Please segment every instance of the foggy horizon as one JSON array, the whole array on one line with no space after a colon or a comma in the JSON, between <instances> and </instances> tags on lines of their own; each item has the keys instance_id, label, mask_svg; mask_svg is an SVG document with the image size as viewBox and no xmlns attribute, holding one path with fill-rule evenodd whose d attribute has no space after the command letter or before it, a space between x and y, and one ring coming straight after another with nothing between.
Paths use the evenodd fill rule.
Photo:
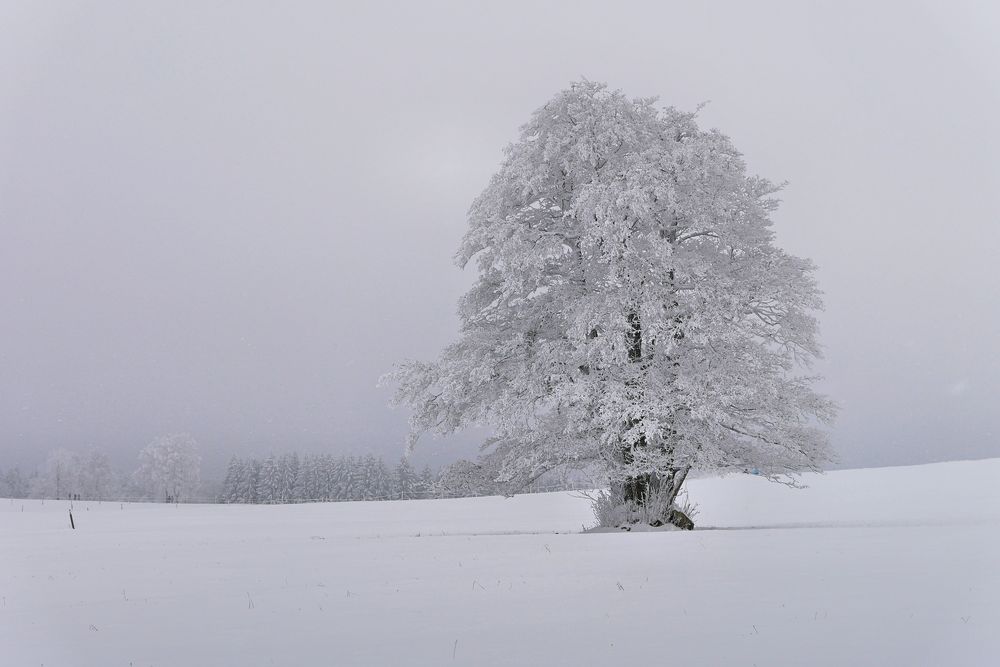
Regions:
<instances>
[{"instance_id":1,"label":"foggy horizon","mask_svg":"<svg viewBox=\"0 0 1000 667\"><path fill-rule=\"evenodd\" d=\"M787 185L774 220L779 247L818 264L817 280L826 297L819 335L825 349L820 388L842 406L831 432L838 467L884 466L1000 456L993 411L1000 388L1000 280L988 252L1000 239L995 184L1000 182L1000 48L995 44L1000 10L970 3L962 12L926 4L730 7L724 18L708 7L643 4L643 15L587 2L566 16L557 6L537 6L529 23L515 2L479 10L460 4L345 9L318 5L294 13L264 4L197 8L69 3L0 7L0 467L36 468L50 449L103 449L125 468L155 436L190 432L201 445L207 476L217 476L230 456L287 452L374 453L392 461L404 453L407 411L389 409L390 389L375 386L379 377L405 358L431 359L457 335L456 302L476 275L453 264L469 209L533 110L581 76L683 110L699 110L699 124L729 135L754 173ZM418 442L414 462L437 464L474 455L484 432ZM553 51L549 31L556 24L568 37L563 49ZM608 35L628 35L625 48Z\"/></svg>"}]
</instances>

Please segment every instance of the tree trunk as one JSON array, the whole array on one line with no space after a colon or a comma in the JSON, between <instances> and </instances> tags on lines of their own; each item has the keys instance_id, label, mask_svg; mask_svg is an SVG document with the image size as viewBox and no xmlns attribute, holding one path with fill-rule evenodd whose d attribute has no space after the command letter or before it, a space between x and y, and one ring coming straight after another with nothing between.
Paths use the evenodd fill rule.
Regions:
<instances>
[{"instance_id":1,"label":"tree trunk","mask_svg":"<svg viewBox=\"0 0 1000 667\"><path fill-rule=\"evenodd\" d=\"M649 473L627 477L622 485L621 496L626 503L634 503L639 507L647 506L647 500L655 497L660 505L665 508L666 516L661 519L654 519L654 522L670 523L686 529L694 528L691 519L673 505L686 478L690 467L672 468L665 476ZM628 362L635 364L643 363L642 330L640 316L635 309L626 314L627 327L626 338L628 349ZM623 463L628 466L634 462L636 449L647 447L646 437L642 436L632 444L624 448L622 454ZM672 245L676 242L678 221L673 219L668 229L661 230L662 236ZM678 313L674 318L677 327L674 333L674 339L683 339L683 332L680 326L682 319ZM673 268L668 271L668 280L672 289L675 278ZM671 305L676 314L679 308L679 302L675 299ZM638 423L630 419L626 426L633 429ZM674 368L680 364L674 359Z\"/></svg>"},{"instance_id":2,"label":"tree trunk","mask_svg":"<svg viewBox=\"0 0 1000 667\"><path fill-rule=\"evenodd\" d=\"M628 357L629 363L640 363L642 358L642 334L640 318L638 312L632 311L627 314L626 318L629 328L627 332ZM644 505L649 491L651 475L647 474L627 477L624 483L622 494L623 498L626 502L633 502L640 506ZM646 446L644 435L635 443L625 448L623 452L623 461L625 465L631 465L634 461L634 450ZM627 424L629 429L636 425L636 421L630 420Z\"/></svg>"}]
</instances>

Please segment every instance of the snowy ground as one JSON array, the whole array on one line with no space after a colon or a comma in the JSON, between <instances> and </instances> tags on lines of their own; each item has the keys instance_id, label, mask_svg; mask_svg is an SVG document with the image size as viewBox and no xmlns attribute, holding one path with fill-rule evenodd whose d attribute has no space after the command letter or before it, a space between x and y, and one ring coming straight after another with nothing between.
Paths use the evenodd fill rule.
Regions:
<instances>
[{"instance_id":1,"label":"snowy ground","mask_svg":"<svg viewBox=\"0 0 1000 667\"><path fill-rule=\"evenodd\" d=\"M1000 665L1000 464L999 460L836 472L804 479L811 488L794 491L747 475L691 481L690 496L702 507L697 531L626 534L580 534L581 524L591 524L588 502L567 494L457 500L269 506L182 506L76 503L76 531L68 529L67 502L0 500L0 663L11 667L229 665L640 665Z\"/></svg>"}]
</instances>

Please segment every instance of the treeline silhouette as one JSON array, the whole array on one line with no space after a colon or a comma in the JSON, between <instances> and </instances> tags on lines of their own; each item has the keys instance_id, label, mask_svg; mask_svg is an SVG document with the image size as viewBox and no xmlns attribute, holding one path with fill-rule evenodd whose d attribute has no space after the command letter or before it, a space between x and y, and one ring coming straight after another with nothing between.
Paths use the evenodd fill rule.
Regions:
<instances>
[{"instance_id":1,"label":"treeline silhouette","mask_svg":"<svg viewBox=\"0 0 1000 667\"><path fill-rule=\"evenodd\" d=\"M410 499L434 497L435 476L428 466L422 472L416 473L405 457L391 469L381 458L370 455L359 457L322 454L300 456L296 453L264 458L245 458L234 456L229 462L220 497L222 503L284 503L338 501Z\"/></svg>"}]
</instances>

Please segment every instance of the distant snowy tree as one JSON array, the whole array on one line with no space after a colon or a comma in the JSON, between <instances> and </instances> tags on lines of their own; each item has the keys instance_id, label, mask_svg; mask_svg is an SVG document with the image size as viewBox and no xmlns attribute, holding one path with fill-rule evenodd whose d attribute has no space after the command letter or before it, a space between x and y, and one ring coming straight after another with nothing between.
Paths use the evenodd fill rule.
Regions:
<instances>
[{"instance_id":1,"label":"distant snowy tree","mask_svg":"<svg viewBox=\"0 0 1000 667\"><path fill-rule=\"evenodd\" d=\"M694 114L656 106L653 99L632 99L585 80L558 94L531 117L494 178L469 211L469 228L455 259L460 267L475 261L480 278L460 302L461 335L435 363L406 362L388 377L398 383L394 402L412 407L411 444L426 430L444 434L482 423L494 428L482 463L509 492L521 489L549 469L600 462L610 478L613 494L623 506L642 507L652 495L659 507L671 507L691 468L728 471L754 467L771 479L819 467L829 454L822 423L834 417L834 406L811 388L811 378L797 372L819 355L814 312L822 306L811 263L776 248L770 219L780 187L747 173L743 158L723 133L699 129Z\"/></svg>"},{"instance_id":2,"label":"distant snowy tree","mask_svg":"<svg viewBox=\"0 0 1000 667\"><path fill-rule=\"evenodd\" d=\"M364 481L359 461L353 456L339 457L337 464L337 481L335 490L337 500L362 500L364 495Z\"/></svg>"},{"instance_id":3,"label":"distant snowy tree","mask_svg":"<svg viewBox=\"0 0 1000 667\"><path fill-rule=\"evenodd\" d=\"M401 458L394 471L394 475L392 493L392 498L409 499L417 497L418 478L407 456Z\"/></svg>"},{"instance_id":4,"label":"distant snowy tree","mask_svg":"<svg viewBox=\"0 0 1000 667\"><path fill-rule=\"evenodd\" d=\"M150 497L168 502L179 502L185 499L196 490L200 479L200 457L196 441L189 434L172 434L158 437L140 452L139 465L134 477Z\"/></svg>"},{"instance_id":5,"label":"distant snowy tree","mask_svg":"<svg viewBox=\"0 0 1000 667\"><path fill-rule=\"evenodd\" d=\"M223 486L220 501L226 503L237 503L242 502L239 492L239 482L243 474L243 470L245 466L245 462L237 456L233 456L230 460L227 466L227 471L223 482Z\"/></svg>"},{"instance_id":6,"label":"distant snowy tree","mask_svg":"<svg viewBox=\"0 0 1000 667\"><path fill-rule=\"evenodd\" d=\"M434 483L435 494L440 497L470 497L499 494L500 486L496 481L496 472L487 465L479 464L462 459L444 468L440 476Z\"/></svg>"},{"instance_id":7,"label":"distant snowy tree","mask_svg":"<svg viewBox=\"0 0 1000 667\"><path fill-rule=\"evenodd\" d=\"M364 456L355 460L356 469L354 475L358 490L356 496L357 500L372 500L374 496L372 475L373 469L374 458L370 456Z\"/></svg>"},{"instance_id":8,"label":"distant snowy tree","mask_svg":"<svg viewBox=\"0 0 1000 667\"><path fill-rule=\"evenodd\" d=\"M377 500L387 500L397 497L393 492L393 478L388 468L383 460L379 457L371 457L369 471L369 481L371 489L371 498Z\"/></svg>"},{"instance_id":9,"label":"distant snowy tree","mask_svg":"<svg viewBox=\"0 0 1000 667\"><path fill-rule=\"evenodd\" d=\"M49 452L46 458L45 466L41 474L33 482L31 493L34 497L61 499L71 499L80 492L80 473L81 463L78 455L66 449L60 448Z\"/></svg>"},{"instance_id":10,"label":"distant snowy tree","mask_svg":"<svg viewBox=\"0 0 1000 667\"><path fill-rule=\"evenodd\" d=\"M93 450L80 460L79 485L79 493L82 499L89 500L106 500L111 498L116 492L115 476L111 466L110 460L106 454L100 451Z\"/></svg>"},{"instance_id":11,"label":"distant snowy tree","mask_svg":"<svg viewBox=\"0 0 1000 667\"><path fill-rule=\"evenodd\" d=\"M435 497L434 486L436 480L436 476L429 466L425 465L421 471L414 476L413 494L415 498L430 498Z\"/></svg>"},{"instance_id":12,"label":"distant snowy tree","mask_svg":"<svg viewBox=\"0 0 1000 667\"><path fill-rule=\"evenodd\" d=\"M319 492L318 499L325 501L336 500L335 494L338 476L338 461L332 456L328 454L323 454L319 456L318 476L318 482Z\"/></svg>"},{"instance_id":13,"label":"distant snowy tree","mask_svg":"<svg viewBox=\"0 0 1000 667\"><path fill-rule=\"evenodd\" d=\"M242 478L240 488L244 503L255 504L261 502L260 485L260 481L262 462L256 458L249 458L248 462Z\"/></svg>"},{"instance_id":14,"label":"distant snowy tree","mask_svg":"<svg viewBox=\"0 0 1000 667\"><path fill-rule=\"evenodd\" d=\"M13 498L27 498L30 488L30 480L23 475L19 468L15 467L6 471L0 478L0 497Z\"/></svg>"},{"instance_id":15,"label":"distant snowy tree","mask_svg":"<svg viewBox=\"0 0 1000 667\"><path fill-rule=\"evenodd\" d=\"M285 503L292 502L295 497L294 492L296 486L300 465L298 454L293 452L282 456L279 461L279 497L277 501Z\"/></svg>"},{"instance_id":16,"label":"distant snowy tree","mask_svg":"<svg viewBox=\"0 0 1000 667\"><path fill-rule=\"evenodd\" d=\"M346 459L346 466L348 481L348 485L347 492L344 499L349 500L365 500L367 493L367 481L363 461L353 456Z\"/></svg>"},{"instance_id":17,"label":"distant snowy tree","mask_svg":"<svg viewBox=\"0 0 1000 667\"><path fill-rule=\"evenodd\" d=\"M107 454L94 449L84 455L64 449L58 449L50 452L47 456L43 472L30 482L31 487L29 493L36 497L61 499L106 500L121 495L123 491L120 477L113 469ZM30 483L21 476L16 482L19 492L25 492L24 486Z\"/></svg>"},{"instance_id":18,"label":"distant snowy tree","mask_svg":"<svg viewBox=\"0 0 1000 667\"><path fill-rule=\"evenodd\" d=\"M345 500L350 499L350 492L353 472L350 468L350 461L342 456L334 459L332 469L329 494L332 499L337 500Z\"/></svg>"},{"instance_id":19,"label":"distant snowy tree","mask_svg":"<svg viewBox=\"0 0 1000 667\"><path fill-rule=\"evenodd\" d=\"M317 459L315 455L305 455L300 464L299 471L293 493L296 499L302 501L312 501L318 499L317 482Z\"/></svg>"},{"instance_id":20,"label":"distant snowy tree","mask_svg":"<svg viewBox=\"0 0 1000 667\"><path fill-rule=\"evenodd\" d=\"M272 454L261 463L259 482L258 502L267 504L279 502L280 477L280 473L277 461Z\"/></svg>"},{"instance_id":21,"label":"distant snowy tree","mask_svg":"<svg viewBox=\"0 0 1000 667\"><path fill-rule=\"evenodd\" d=\"M430 467L425 465L420 474L417 481L417 497L424 498L429 498L434 496L434 486L436 478Z\"/></svg>"}]
</instances>

